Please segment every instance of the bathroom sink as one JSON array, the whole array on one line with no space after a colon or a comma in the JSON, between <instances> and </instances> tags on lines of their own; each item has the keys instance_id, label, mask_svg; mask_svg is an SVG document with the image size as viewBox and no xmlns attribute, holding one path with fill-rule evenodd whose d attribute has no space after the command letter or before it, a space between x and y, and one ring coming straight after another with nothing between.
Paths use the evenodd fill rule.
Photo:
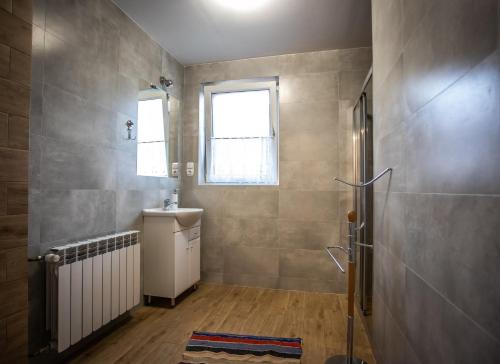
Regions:
<instances>
[{"instance_id":1,"label":"bathroom sink","mask_svg":"<svg viewBox=\"0 0 500 364\"><path fill-rule=\"evenodd\" d=\"M143 209L143 216L156 216L175 217L180 224L187 227L191 226L199 220L204 210L200 208L179 208L166 210L162 208L155 208L151 209Z\"/></svg>"}]
</instances>

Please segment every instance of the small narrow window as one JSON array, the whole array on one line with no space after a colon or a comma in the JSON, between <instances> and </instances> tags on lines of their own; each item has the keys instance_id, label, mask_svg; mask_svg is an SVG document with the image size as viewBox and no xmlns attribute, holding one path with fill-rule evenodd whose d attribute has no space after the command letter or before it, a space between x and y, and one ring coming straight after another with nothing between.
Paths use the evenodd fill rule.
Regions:
<instances>
[{"instance_id":1,"label":"small narrow window","mask_svg":"<svg viewBox=\"0 0 500 364\"><path fill-rule=\"evenodd\" d=\"M164 119L168 118L167 101L167 96L162 90L141 90L138 103L138 122L137 145L137 175L146 176L164 177L167 176L168 126L168 122Z\"/></svg>"},{"instance_id":2,"label":"small narrow window","mask_svg":"<svg viewBox=\"0 0 500 364\"><path fill-rule=\"evenodd\" d=\"M200 183L211 184L277 185L278 181L278 102L277 78L253 81L228 81L216 84L203 85L204 110L201 110L205 134L200 137L204 155L203 172L204 180Z\"/></svg>"}]
</instances>

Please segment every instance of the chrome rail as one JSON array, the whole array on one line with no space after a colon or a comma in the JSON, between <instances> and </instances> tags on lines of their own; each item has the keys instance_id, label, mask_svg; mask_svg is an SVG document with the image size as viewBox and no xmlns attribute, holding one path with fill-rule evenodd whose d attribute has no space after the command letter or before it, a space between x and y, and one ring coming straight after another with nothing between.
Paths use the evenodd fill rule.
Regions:
<instances>
[{"instance_id":1,"label":"chrome rail","mask_svg":"<svg viewBox=\"0 0 500 364\"><path fill-rule=\"evenodd\" d=\"M384 170L376 176L371 180L367 182L360 184L351 183L343 180L337 177L334 177L334 180L339 182L350 186L353 187L361 188L366 187L372 184L383 176L387 173L392 173L393 168L387 168Z\"/></svg>"},{"instance_id":2,"label":"chrome rail","mask_svg":"<svg viewBox=\"0 0 500 364\"><path fill-rule=\"evenodd\" d=\"M345 248L339 245L340 246L336 246L326 247L325 250L329 255L331 258L335 263L341 272L343 273L347 272L345 270L337 259L332 253L330 250L331 249L339 249L343 251L347 254L349 254L349 251Z\"/></svg>"}]
</instances>

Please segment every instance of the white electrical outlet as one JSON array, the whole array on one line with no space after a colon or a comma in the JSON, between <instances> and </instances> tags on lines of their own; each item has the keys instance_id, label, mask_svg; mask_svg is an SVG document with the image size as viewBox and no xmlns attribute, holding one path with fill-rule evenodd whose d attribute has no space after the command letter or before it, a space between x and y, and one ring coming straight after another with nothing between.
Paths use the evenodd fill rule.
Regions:
<instances>
[{"instance_id":1,"label":"white electrical outlet","mask_svg":"<svg viewBox=\"0 0 500 364\"><path fill-rule=\"evenodd\" d=\"M171 172L173 177L175 177L179 175L179 163L175 162L173 163L172 164L172 168Z\"/></svg>"},{"instance_id":2,"label":"white electrical outlet","mask_svg":"<svg viewBox=\"0 0 500 364\"><path fill-rule=\"evenodd\" d=\"M186 172L187 176L193 176L194 174L194 162L187 162L186 167Z\"/></svg>"}]
</instances>

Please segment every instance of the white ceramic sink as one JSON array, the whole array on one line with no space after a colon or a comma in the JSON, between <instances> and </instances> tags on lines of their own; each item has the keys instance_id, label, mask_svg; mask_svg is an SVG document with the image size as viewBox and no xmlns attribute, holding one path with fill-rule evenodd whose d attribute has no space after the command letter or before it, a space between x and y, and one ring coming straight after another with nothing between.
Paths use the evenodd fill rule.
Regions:
<instances>
[{"instance_id":1,"label":"white ceramic sink","mask_svg":"<svg viewBox=\"0 0 500 364\"><path fill-rule=\"evenodd\" d=\"M152 209L143 209L143 216L156 216L175 217L180 224L187 227L194 225L200 218L204 210L200 208L178 208L174 209L166 210L162 208L154 208Z\"/></svg>"}]
</instances>

